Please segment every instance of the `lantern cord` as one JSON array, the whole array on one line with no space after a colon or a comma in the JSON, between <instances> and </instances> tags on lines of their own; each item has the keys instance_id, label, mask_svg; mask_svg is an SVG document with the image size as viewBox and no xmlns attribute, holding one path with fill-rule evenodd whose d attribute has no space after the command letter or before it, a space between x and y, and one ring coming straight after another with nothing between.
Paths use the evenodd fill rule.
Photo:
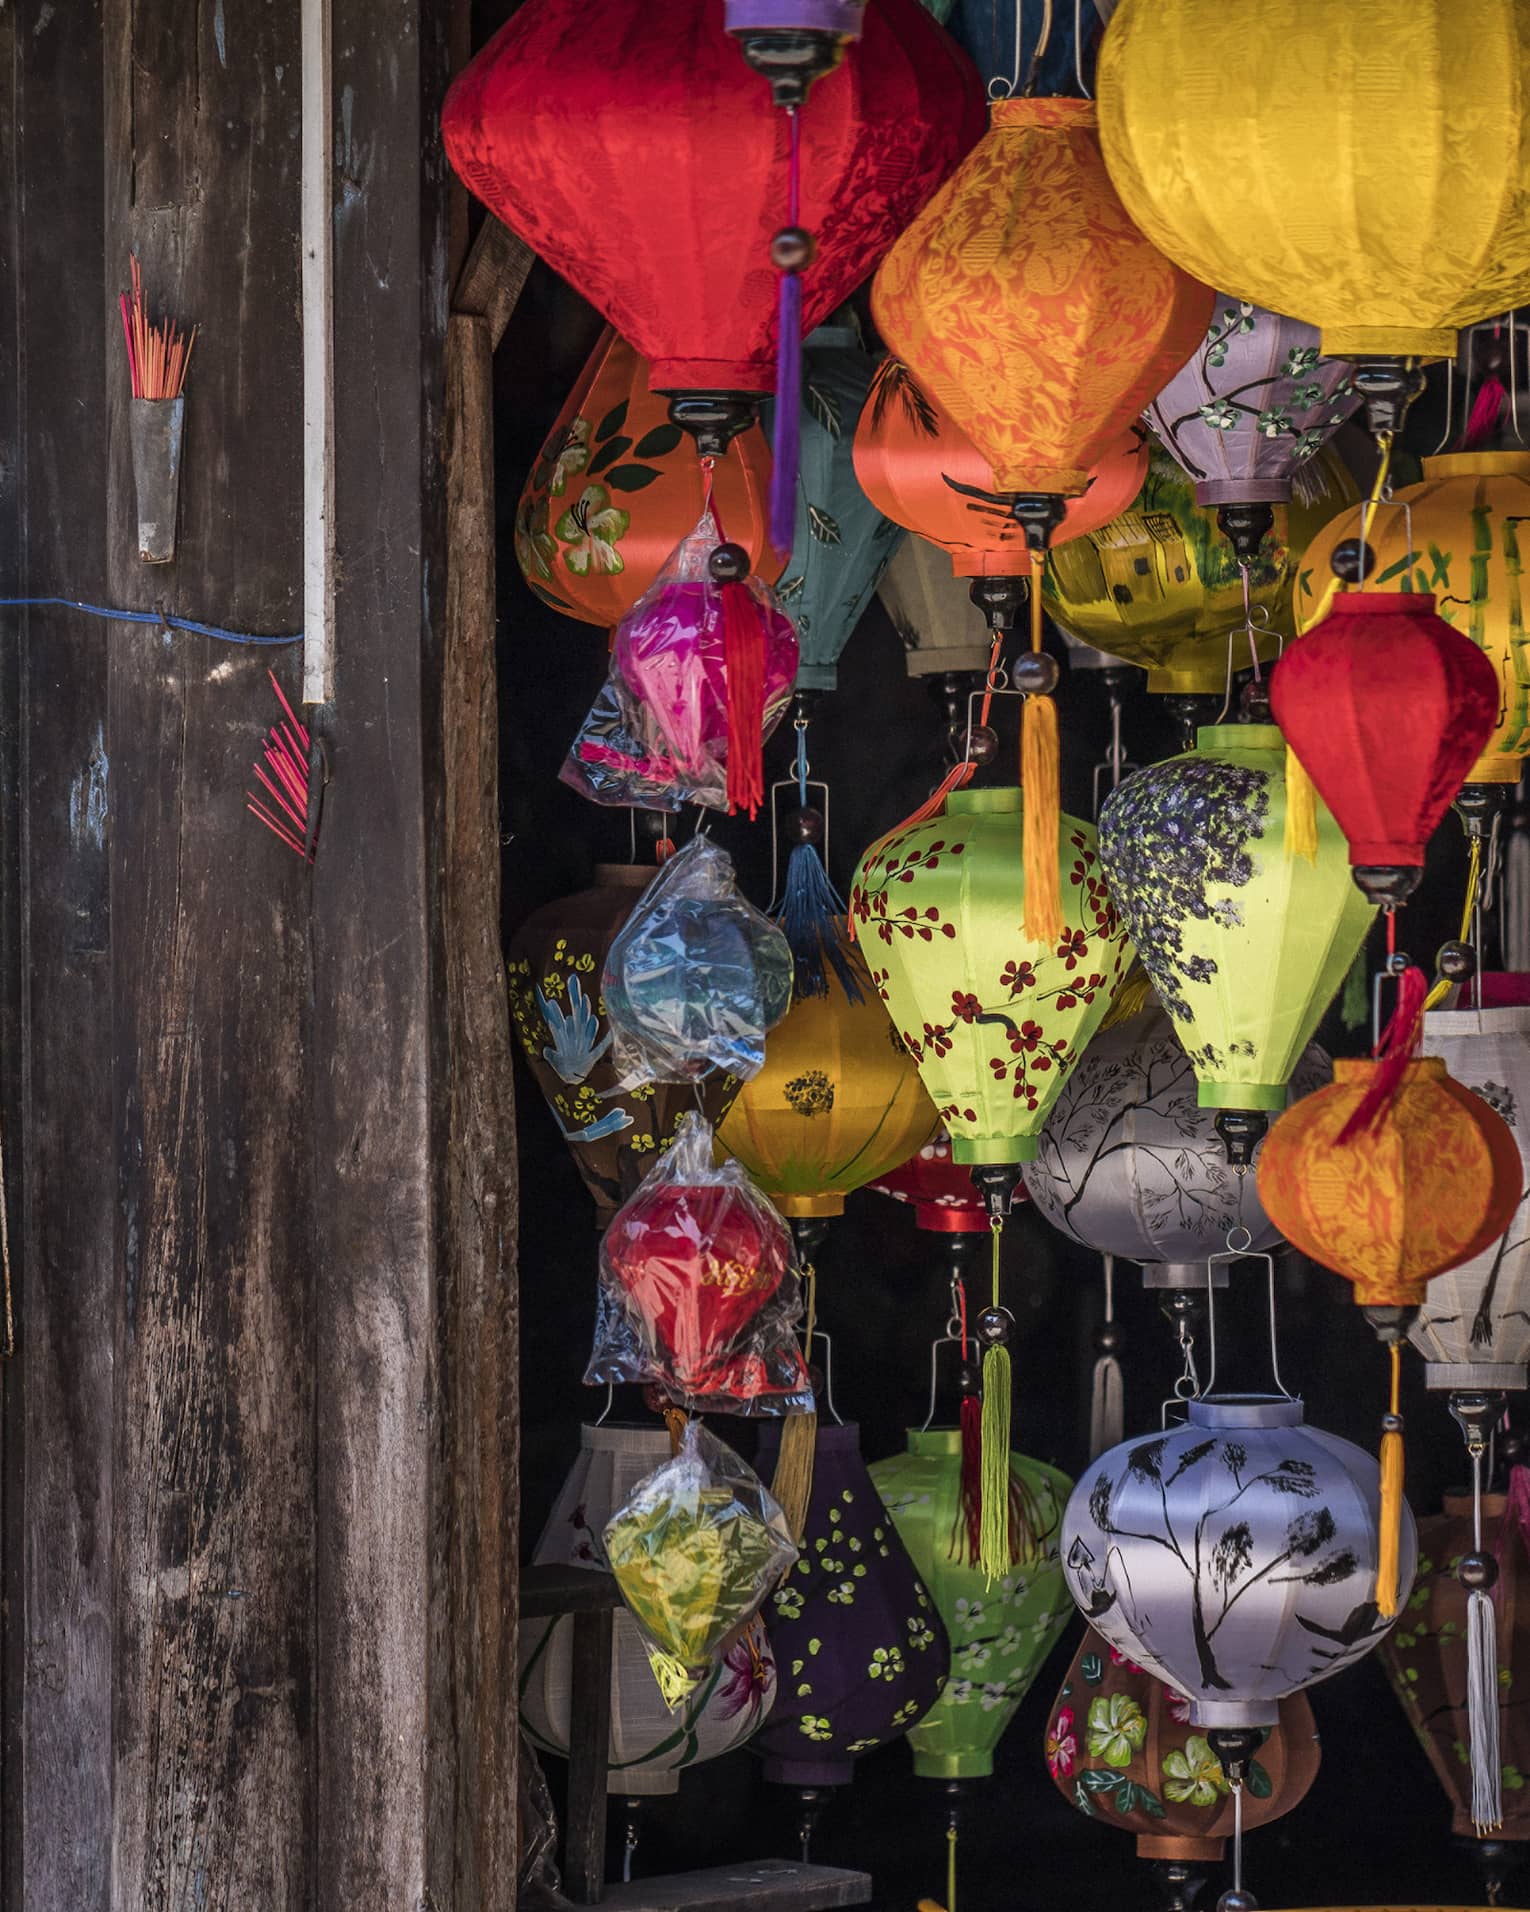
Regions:
<instances>
[{"instance_id":1,"label":"lantern cord","mask_svg":"<svg viewBox=\"0 0 1530 1912\"><path fill-rule=\"evenodd\" d=\"M1466 942L1471 936L1474 918L1477 908L1482 869L1481 837L1473 834L1469 843L1469 864L1459 940ZM1453 987L1449 979L1441 977L1434 984L1425 1000L1425 1011L1436 1009Z\"/></svg>"},{"instance_id":2,"label":"lantern cord","mask_svg":"<svg viewBox=\"0 0 1530 1912\"><path fill-rule=\"evenodd\" d=\"M1230 1782L1234 1806L1233 1851L1233 1891L1242 1901L1243 1893L1243 1784L1241 1777L1233 1777Z\"/></svg>"},{"instance_id":3,"label":"lantern cord","mask_svg":"<svg viewBox=\"0 0 1530 1912\"><path fill-rule=\"evenodd\" d=\"M1091 1395L1090 1428L1090 1456L1092 1460L1121 1442L1124 1430L1123 1375L1112 1332L1094 1365ZM1105 1304L1104 1325L1107 1331L1114 1329L1114 1255L1103 1256Z\"/></svg>"},{"instance_id":4,"label":"lantern cord","mask_svg":"<svg viewBox=\"0 0 1530 1912\"><path fill-rule=\"evenodd\" d=\"M1400 1410L1401 1342L1396 1340L1389 1346L1390 1368L1389 1410L1384 1418L1380 1460L1380 1505L1375 1599L1379 1617L1389 1621L1397 1613L1399 1551L1403 1498L1404 1466L1403 1423Z\"/></svg>"},{"instance_id":5,"label":"lantern cord","mask_svg":"<svg viewBox=\"0 0 1530 1912\"><path fill-rule=\"evenodd\" d=\"M1060 831L1059 741L1056 703L1050 695L1036 693L1025 696L1022 713L1023 860L1024 890L1022 933L1028 938L1051 946L1063 935L1058 844ZM1044 549L1033 553L1029 593L1031 653L1042 654L1042 590L1046 557Z\"/></svg>"},{"instance_id":6,"label":"lantern cord","mask_svg":"<svg viewBox=\"0 0 1530 1912\"><path fill-rule=\"evenodd\" d=\"M1376 435L1381 454L1376 474L1362 513L1360 536L1362 550L1367 545L1375 510L1386 492L1392 455L1394 434L1384 430ZM1364 590L1366 581L1362 557L1360 588Z\"/></svg>"},{"instance_id":7,"label":"lantern cord","mask_svg":"<svg viewBox=\"0 0 1530 1912\"><path fill-rule=\"evenodd\" d=\"M1037 44L1030 61L1023 91L1027 98L1034 94L1039 76L1040 65L1049 45L1054 21L1054 0L1043 0L1043 21ZM1017 2L1017 18L1021 8Z\"/></svg>"},{"instance_id":8,"label":"lantern cord","mask_svg":"<svg viewBox=\"0 0 1530 1912\"><path fill-rule=\"evenodd\" d=\"M1082 16L1083 0L1074 0L1074 54L1075 76L1081 96L1086 99L1092 99L1093 95L1084 78L1083 71L1083 33Z\"/></svg>"},{"instance_id":9,"label":"lantern cord","mask_svg":"<svg viewBox=\"0 0 1530 1912\"><path fill-rule=\"evenodd\" d=\"M1479 1838L1502 1827L1498 1675L1496 1645L1496 1609L1488 1591L1479 1585L1469 1592L1467 1624L1468 1670L1468 1720L1472 1790L1472 1819ZM1483 1441L1475 1430L1467 1436L1473 1471L1474 1554L1483 1559L1482 1496Z\"/></svg>"},{"instance_id":10,"label":"lantern cord","mask_svg":"<svg viewBox=\"0 0 1530 1912\"><path fill-rule=\"evenodd\" d=\"M1007 79L1001 74L994 74L989 79L986 92L990 102L1014 97L1020 90L1023 58L1023 7L1018 0L1016 4L1011 75ZM990 17L989 57L997 56L997 0L993 0Z\"/></svg>"},{"instance_id":11,"label":"lantern cord","mask_svg":"<svg viewBox=\"0 0 1530 1912\"><path fill-rule=\"evenodd\" d=\"M1010 1481L1011 1360L1005 1340L1000 1281L1002 1218L996 1215L992 1219L992 1311L1000 1319L993 1324L1000 1330L985 1351L982 1370L980 1567L989 1583L1011 1566Z\"/></svg>"},{"instance_id":12,"label":"lantern cord","mask_svg":"<svg viewBox=\"0 0 1530 1912\"><path fill-rule=\"evenodd\" d=\"M800 453L803 306L801 276L802 262L779 267L776 401L772 473L769 498L771 543L780 551L790 552L794 541ZM800 223L801 179L801 115L799 107L787 107L790 144L788 178L788 227L795 235Z\"/></svg>"},{"instance_id":13,"label":"lantern cord","mask_svg":"<svg viewBox=\"0 0 1530 1912\"><path fill-rule=\"evenodd\" d=\"M953 1816L946 1830L947 1854L947 1896L946 1912L957 1912L957 1863L958 1829Z\"/></svg>"}]
</instances>

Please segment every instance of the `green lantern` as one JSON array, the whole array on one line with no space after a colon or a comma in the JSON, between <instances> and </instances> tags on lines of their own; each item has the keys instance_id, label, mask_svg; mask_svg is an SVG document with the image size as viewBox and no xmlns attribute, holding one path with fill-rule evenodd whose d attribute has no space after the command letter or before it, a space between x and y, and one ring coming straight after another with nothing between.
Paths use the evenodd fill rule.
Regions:
<instances>
[{"instance_id":1,"label":"green lantern","mask_svg":"<svg viewBox=\"0 0 1530 1912\"><path fill-rule=\"evenodd\" d=\"M951 1670L942 1696L909 1735L917 1776L941 1779L973 1779L992 1775L994 1750L1074 1610L1063 1579L1057 1538L1072 1483L1061 1471L1016 1453L1010 1456L1011 1479L1028 1516L1029 1543L1002 1576L989 1581L965 1541L961 1486L962 1433L953 1427L908 1431L908 1452L874 1464L870 1472L896 1528L944 1622L950 1642Z\"/></svg>"},{"instance_id":2,"label":"green lantern","mask_svg":"<svg viewBox=\"0 0 1530 1912\"><path fill-rule=\"evenodd\" d=\"M1100 856L1111 891L1150 978L1197 1072L1200 1107L1268 1112L1286 1107L1288 1078L1365 940L1374 911L1351 879L1347 841L1327 807L1317 799L1317 855L1288 854L1284 846L1286 749L1280 730L1271 724L1202 727L1195 749L1142 770L1125 780L1107 799L1101 812Z\"/></svg>"},{"instance_id":3,"label":"green lantern","mask_svg":"<svg viewBox=\"0 0 1530 1912\"><path fill-rule=\"evenodd\" d=\"M868 851L857 878L851 907L873 980L947 1127L956 1161L967 1165L1012 1164L1034 1159L1045 1118L1131 963L1131 950L1106 888L1093 827L1064 814L1059 833L1060 891L1065 928L1055 946L1023 936L1022 793L1011 787L954 791L939 815L895 832Z\"/></svg>"},{"instance_id":4,"label":"green lantern","mask_svg":"<svg viewBox=\"0 0 1530 1912\"><path fill-rule=\"evenodd\" d=\"M878 586L887 565L904 536L903 528L884 517L864 494L854 472L853 450L854 429L876 368L876 362L862 347L855 326L831 324L818 327L804 342L799 481L792 559L774 589L797 629L800 647L798 689L834 690L838 659Z\"/></svg>"}]
</instances>

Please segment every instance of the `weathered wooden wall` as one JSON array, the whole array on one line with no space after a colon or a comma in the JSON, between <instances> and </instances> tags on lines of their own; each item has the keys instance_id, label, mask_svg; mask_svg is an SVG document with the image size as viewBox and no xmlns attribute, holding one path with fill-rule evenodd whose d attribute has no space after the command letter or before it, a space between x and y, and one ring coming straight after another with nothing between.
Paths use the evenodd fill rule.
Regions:
<instances>
[{"instance_id":1,"label":"weathered wooden wall","mask_svg":"<svg viewBox=\"0 0 1530 1912\"><path fill-rule=\"evenodd\" d=\"M313 716L330 766L322 835L311 871L244 813L248 768L274 710L268 665L295 696L297 658L57 612L0 613L0 791L12 791L0 851L1 1111L23 1194L21 1356L5 1379L3 1901L34 1912L166 1907L474 1909L513 1905L514 1852L514 1165L496 926L498 921L490 624L446 646L445 353L448 197L435 126L448 68L448 0L334 0L338 555L336 702ZM76 596L262 632L296 631L300 619L299 0L73 0L1 9L0 236L5 238L0 454L0 594ZM135 249L154 301L203 325L190 376L178 562L150 570L137 557L118 293Z\"/></svg>"}]
</instances>

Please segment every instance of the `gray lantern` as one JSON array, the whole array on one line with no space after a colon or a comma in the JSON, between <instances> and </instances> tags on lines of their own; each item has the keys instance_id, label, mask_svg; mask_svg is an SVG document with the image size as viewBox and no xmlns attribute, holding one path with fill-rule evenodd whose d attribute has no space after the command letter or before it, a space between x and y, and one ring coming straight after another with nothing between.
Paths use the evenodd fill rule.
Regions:
<instances>
[{"instance_id":1,"label":"gray lantern","mask_svg":"<svg viewBox=\"0 0 1530 1912\"><path fill-rule=\"evenodd\" d=\"M1192 1723L1214 1728L1275 1725L1281 1698L1333 1675L1371 1650L1390 1628L1375 1605L1380 1489L1376 1458L1342 1439L1305 1426L1301 1401L1282 1396L1210 1396L1188 1402L1188 1425L1118 1445L1089 1466L1068 1503L1060 1542L1070 1594L1091 1624L1108 1642L1190 1700ZM1404 1504L1399 1539L1398 1608L1405 1611L1416 1564L1415 1523Z\"/></svg>"},{"instance_id":2,"label":"gray lantern","mask_svg":"<svg viewBox=\"0 0 1530 1912\"><path fill-rule=\"evenodd\" d=\"M1024 1168L1025 1186L1038 1209L1059 1231L1096 1252L1142 1263L1146 1287L1206 1287L1208 1257L1225 1251L1232 1231L1246 1229L1248 1252L1263 1253L1281 1244L1258 1199L1255 1176L1230 1168L1214 1126L1216 1111L1198 1108L1196 1074L1163 1010L1156 1005L1094 1037L1061 1093L1041 1134L1037 1159ZM1290 1082L1293 1100L1328 1082L1332 1071L1327 1055L1313 1043L1298 1063ZM1226 1281L1225 1263L1214 1270L1220 1286Z\"/></svg>"}]
</instances>

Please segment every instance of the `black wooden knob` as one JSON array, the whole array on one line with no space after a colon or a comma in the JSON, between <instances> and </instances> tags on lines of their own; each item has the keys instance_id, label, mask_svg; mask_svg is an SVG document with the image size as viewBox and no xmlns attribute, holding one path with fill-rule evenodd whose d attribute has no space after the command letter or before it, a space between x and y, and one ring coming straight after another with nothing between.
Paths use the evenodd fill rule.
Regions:
<instances>
[{"instance_id":1,"label":"black wooden knob","mask_svg":"<svg viewBox=\"0 0 1530 1912\"><path fill-rule=\"evenodd\" d=\"M802 273L813 261L816 249L812 234L800 226L789 226L781 229L773 236L770 248L771 263L781 272Z\"/></svg>"},{"instance_id":2,"label":"black wooden knob","mask_svg":"<svg viewBox=\"0 0 1530 1912\"><path fill-rule=\"evenodd\" d=\"M825 832L825 820L822 812L810 806L794 807L787 819L787 830L795 843L822 844Z\"/></svg>"},{"instance_id":3,"label":"black wooden knob","mask_svg":"<svg viewBox=\"0 0 1530 1912\"><path fill-rule=\"evenodd\" d=\"M1240 710L1244 719L1251 723L1265 724L1271 721L1271 702L1267 678L1249 680L1240 693Z\"/></svg>"},{"instance_id":4,"label":"black wooden knob","mask_svg":"<svg viewBox=\"0 0 1530 1912\"><path fill-rule=\"evenodd\" d=\"M1003 1345L1007 1341L1011 1324L1009 1314L1001 1308L988 1307L978 1317L976 1327L977 1338L985 1348Z\"/></svg>"},{"instance_id":5,"label":"black wooden knob","mask_svg":"<svg viewBox=\"0 0 1530 1912\"><path fill-rule=\"evenodd\" d=\"M979 725L971 727L970 734L966 724L956 723L948 728L948 746L957 761L970 761L980 766L986 766L994 761L999 751L1000 741L996 731L992 727Z\"/></svg>"},{"instance_id":6,"label":"black wooden knob","mask_svg":"<svg viewBox=\"0 0 1530 1912\"><path fill-rule=\"evenodd\" d=\"M1058 662L1044 651L1025 651L1017 658L1012 668L1011 677L1014 688L1029 695L1046 695L1055 691L1060 677Z\"/></svg>"},{"instance_id":7,"label":"black wooden knob","mask_svg":"<svg viewBox=\"0 0 1530 1912\"><path fill-rule=\"evenodd\" d=\"M1476 962L1475 950L1463 941L1453 940L1442 945L1437 956L1437 969L1441 977L1453 982L1465 980L1474 973Z\"/></svg>"},{"instance_id":8,"label":"black wooden knob","mask_svg":"<svg viewBox=\"0 0 1530 1912\"><path fill-rule=\"evenodd\" d=\"M1376 568L1376 556L1373 548L1357 538L1344 539L1334 547L1330 560L1331 569L1341 582L1355 584L1370 576Z\"/></svg>"},{"instance_id":9,"label":"black wooden knob","mask_svg":"<svg viewBox=\"0 0 1530 1912\"><path fill-rule=\"evenodd\" d=\"M1490 1553L1472 1551L1461 1556L1457 1568L1457 1578L1461 1585L1471 1592L1488 1591L1495 1585L1499 1577L1498 1563Z\"/></svg>"},{"instance_id":10,"label":"black wooden knob","mask_svg":"<svg viewBox=\"0 0 1530 1912\"><path fill-rule=\"evenodd\" d=\"M1119 1327L1112 1322L1102 1326L1096 1337L1096 1345L1099 1352L1104 1355L1117 1353L1122 1345L1122 1339Z\"/></svg>"},{"instance_id":11,"label":"black wooden knob","mask_svg":"<svg viewBox=\"0 0 1530 1912\"><path fill-rule=\"evenodd\" d=\"M1230 1888L1221 1895L1217 1903L1217 1912L1258 1912L1258 1902L1254 1895L1245 1889Z\"/></svg>"},{"instance_id":12,"label":"black wooden knob","mask_svg":"<svg viewBox=\"0 0 1530 1912\"><path fill-rule=\"evenodd\" d=\"M744 547L734 542L729 541L719 544L711 553L708 560L709 573L713 581L720 584L741 581L749 576L751 566L748 552Z\"/></svg>"}]
</instances>

